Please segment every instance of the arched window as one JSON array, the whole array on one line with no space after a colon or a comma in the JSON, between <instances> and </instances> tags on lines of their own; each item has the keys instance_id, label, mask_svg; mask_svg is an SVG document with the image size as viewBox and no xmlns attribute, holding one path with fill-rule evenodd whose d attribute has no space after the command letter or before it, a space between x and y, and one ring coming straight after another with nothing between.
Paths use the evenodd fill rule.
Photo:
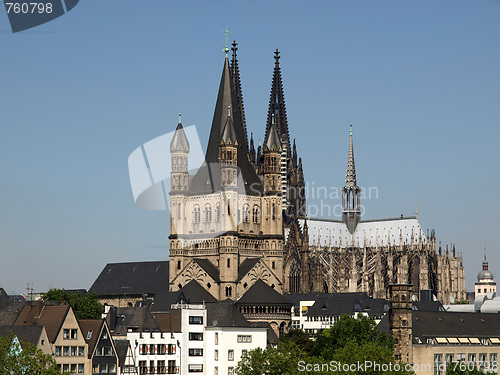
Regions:
<instances>
[{"instance_id":1,"label":"arched window","mask_svg":"<svg viewBox=\"0 0 500 375\"><path fill-rule=\"evenodd\" d=\"M249 208L248 204L244 204L243 209L243 215L242 220L244 223L248 223L249 221Z\"/></svg>"},{"instance_id":2,"label":"arched window","mask_svg":"<svg viewBox=\"0 0 500 375\"><path fill-rule=\"evenodd\" d=\"M300 287L300 268L297 262L293 261L289 271L289 292L292 293L299 293Z\"/></svg>"},{"instance_id":3,"label":"arched window","mask_svg":"<svg viewBox=\"0 0 500 375\"><path fill-rule=\"evenodd\" d=\"M257 223L259 222L259 218L260 214L259 209L257 205L254 205L252 213L252 219L253 223Z\"/></svg>"},{"instance_id":4,"label":"arched window","mask_svg":"<svg viewBox=\"0 0 500 375\"><path fill-rule=\"evenodd\" d=\"M215 214L215 221L218 222L220 221L220 203L216 203Z\"/></svg>"},{"instance_id":5,"label":"arched window","mask_svg":"<svg viewBox=\"0 0 500 375\"><path fill-rule=\"evenodd\" d=\"M181 203L178 203L178 210L177 215L178 219L181 219Z\"/></svg>"},{"instance_id":6,"label":"arched window","mask_svg":"<svg viewBox=\"0 0 500 375\"><path fill-rule=\"evenodd\" d=\"M200 207L197 205L195 205L193 209L193 222L196 224L200 223L200 215L201 217Z\"/></svg>"},{"instance_id":7,"label":"arched window","mask_svg":"<svg viewBox=\"0 0 500 375\"><path fill-rule=\"evenodd\" d=\"M231 297L232 295L232 287L230 286L226 286L225 290L226 292L226 297Z\"/></svg>"},{"instance_id":8,"label":"arched window","mask_svg":"<svg viewBox=\"0 0 500 375\"><path fill-rule=\"evenodd\" d=\"M204 210L205 222L207 223L211 223L212 219L212 209L210 204L206 204L208 205L205 205Z\"/></svg>"},{"instance_id":9,"label":"arched window","mask_svg":"<svg viewBox=\"0 0 500 375\"><path fill-rule=\"evenodd\" d=\"M272 261L272 269L275 269L275 261Z\"/></svg>"},{"instance_id":10,"label":"arched window","mask_svg":"<svg viewBox=\"0 0 500 375\"><path fill-rule=\"evenodd\" d=\"M272 219L275 220L276 218L276 206L274 202L272 205Z\"/></svg>"}]
</instances>

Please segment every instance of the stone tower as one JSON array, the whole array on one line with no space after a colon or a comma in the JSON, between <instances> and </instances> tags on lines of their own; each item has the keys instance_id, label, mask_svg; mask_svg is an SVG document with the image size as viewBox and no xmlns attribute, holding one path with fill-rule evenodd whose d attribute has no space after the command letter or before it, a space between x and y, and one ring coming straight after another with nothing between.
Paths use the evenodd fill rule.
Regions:
<instances>
[{"instance_id":1,"label":"stone tower","mask_svg":"<svg viewBox=\"0 0 500 375\"><path fill-rule=\"evenodd\" d=\"M408 284L393 284L389 286L390 302L389 321L391 334L395 341L394 355L395 354L396 361L405 363L412 364L413 360L412 351L412 285Z\"/></svg>"}]
</instances>

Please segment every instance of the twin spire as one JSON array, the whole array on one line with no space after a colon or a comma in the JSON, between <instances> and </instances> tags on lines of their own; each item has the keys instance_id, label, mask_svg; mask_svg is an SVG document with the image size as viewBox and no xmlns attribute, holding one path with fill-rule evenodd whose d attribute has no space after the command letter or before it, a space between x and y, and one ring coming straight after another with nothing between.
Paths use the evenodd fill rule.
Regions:
<instances>
[{"instance_id":1,"label":"twin spire","mask_svg":"<svg viewBox=\"0 0 500 375\"><path fill-rule=\"evenodd\" d=\"M345 180L346 186L357 186L356 176L355 165L354 157L353 144L352 129L352 125L350 125L350 137L349 144L348 161L347 165L346 182Z\"/></svg>"}]
</instances>

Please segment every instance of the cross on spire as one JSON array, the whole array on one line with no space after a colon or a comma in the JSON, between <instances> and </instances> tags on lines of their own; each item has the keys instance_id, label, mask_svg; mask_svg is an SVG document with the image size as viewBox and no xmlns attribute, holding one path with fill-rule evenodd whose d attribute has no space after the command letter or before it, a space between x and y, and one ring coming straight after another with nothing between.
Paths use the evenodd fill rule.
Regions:
<instances>
[{"instance_id":1,"label":"cross on spire","mask_svg":"<svg viewBox=\"0 0 500 375\"><path fill-rule=\"evenodd\" d=\"M224 46L223 51L228 57L229 47L228 37L230 33L227 26L224 32L225 34L225 48Z\"/></svg>"}]
</instances>

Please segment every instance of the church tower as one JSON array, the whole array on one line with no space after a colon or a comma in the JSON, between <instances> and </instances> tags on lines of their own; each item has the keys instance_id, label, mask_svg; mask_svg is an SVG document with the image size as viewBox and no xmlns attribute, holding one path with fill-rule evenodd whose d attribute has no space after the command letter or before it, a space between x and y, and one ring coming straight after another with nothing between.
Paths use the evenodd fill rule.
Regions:
<instances>
[{"instance_id":1,"label":"church tower","mask_svg":"<svg viewBox=\"0 0 500 375\"><path fill-rule=\"evenodd\" d=\"M281 195L281 157L283 149L278 135L274 121L274 113L272 116L272 124L264 144L264 193L267 195Z\"/></svg>"},{"instance_id":2,"label":"church tower","mask_svg":"<svg viewBox=\"0 0 500 375\"><path fill-rule=\"evenodd\" d=\"M342 219L351 235L355 232L357 226L361 219L360 206L360 189L357 185L354 158L352 130L352 124L350 127L350 138L348 158L345 186L343 187L342 196L343 206Z\"/></svg>"},{"instance_id":3,"label":"church tower","mask_svg":"<svg viewBox=\"0 0 500 375\"><path fill-rule=\"evenodd\" d=\"M390 300L389 322L391 334L395 341L394 354L397 361L405 363L412 364L413 360L412 351L412 285L406 284L394 284L389 286Z\"/></svg>"}]
</instances>

